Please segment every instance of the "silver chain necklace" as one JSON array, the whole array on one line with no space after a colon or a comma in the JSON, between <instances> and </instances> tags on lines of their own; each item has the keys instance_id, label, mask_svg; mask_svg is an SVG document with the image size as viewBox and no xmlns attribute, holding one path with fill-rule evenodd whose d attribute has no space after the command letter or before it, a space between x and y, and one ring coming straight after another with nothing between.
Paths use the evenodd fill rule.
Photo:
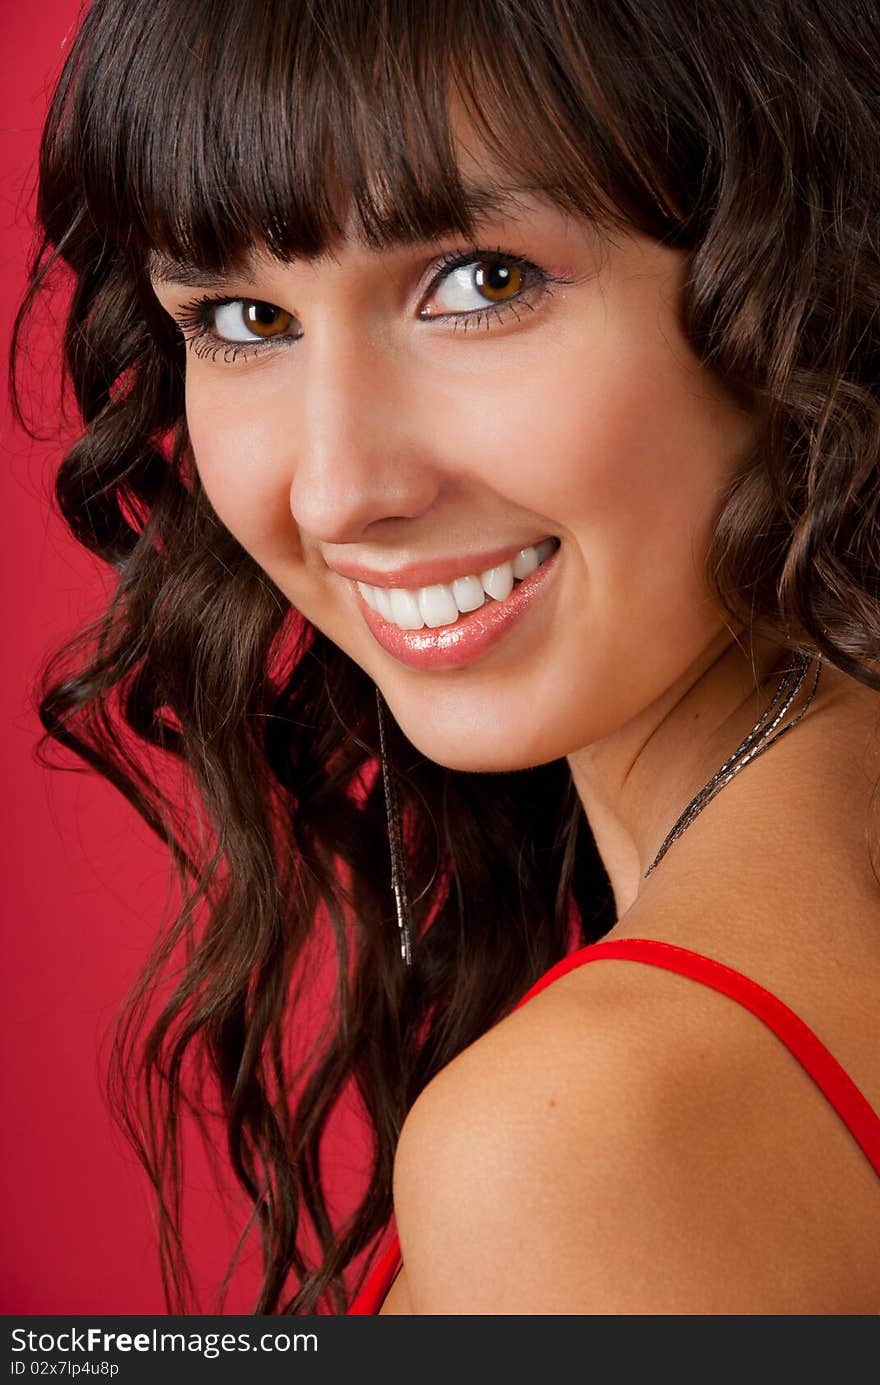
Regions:
<instances>
[{"instance_id":1,"label":"silver chain necklace","mask_svg":"<svg viewBox=\"0 0 880 1385\"><path fill-rule=\"evenodd\" d=\"M803 683L813 656L798 652L794 657L794 664L786 669L773 697L748 735L708 782L689 802L664 839L643 877L650 875L674 841L678 839L706 804L741 770L800 721L813 699L817 688L822 665L822 656L816 656L816 671L811 690L803 707L786 725L779 727ZM396 784L387 753L383 697L377 685L376 690L381 757L388 824L392 882L400 940L401 957L407 966L412 966L411 938L412 934L412 918L407 894L400 814Z\"/></svg>"},{"instance_id":2,"label":"silver chain necklace","mask_svg":"<svg viewBox=\"0 0 880 1385\"><path fill-rule=\"evenodd\" d=\"M815 676L811 690L804 705L788 724L776 730L801 688L813 656L797 653L794 665L786 669L774 695L756 724L729 758L688 804L670 830L643 876L647 878L665 854L669 847L686 829L696 816L732 777L783 735L792 729L803 716L815 695L823 659L818 655ZM775 711L781 699L783 704Z\"/></svg>"}]
</instances>

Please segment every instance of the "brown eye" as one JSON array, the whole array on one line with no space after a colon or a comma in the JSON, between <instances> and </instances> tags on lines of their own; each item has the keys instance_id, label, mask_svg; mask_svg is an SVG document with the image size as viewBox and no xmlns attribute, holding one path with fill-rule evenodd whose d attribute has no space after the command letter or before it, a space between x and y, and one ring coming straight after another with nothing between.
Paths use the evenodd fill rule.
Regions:
<instances>
[{"instance_id":1,"label":"brown eye","mask_svg":"<svg viewBox=\"0 0 880 1385\"><path fill-rule=\"evenodd\" d=\"M518 266L489 261L478 261L474 281L483 294L493 302L504 302L509 297L514 297L521 291L524 281L523 272Z\"/></svg>"},{"instance_id":2,"label":"brown eye","mask_svg":"<svg viewBox=\"0 0 880 1385\"><path fill-rule=\"evenodd\" d=\"M285 333L289 328L293 315L274 305L259 300L241 300L241 319L251 333L264 338L270 338Z\"/></svg>"},{"instance_id":3,"label":"brown eye","mask_svg":"<svg viewBox=\"0 0 880 1385\"><path fill-rule=\"evenodd\" d=\"M488 322L487 313L499 321L503 311L517 312L516 305L532 308L534 295L545 292L549 276L539 267L511 252L455 252L441 260L441 270L432 285L429 299L420 310L419 316L423 318L438 317L457 318L465 325Z\"/></svg>"}]
</instances>

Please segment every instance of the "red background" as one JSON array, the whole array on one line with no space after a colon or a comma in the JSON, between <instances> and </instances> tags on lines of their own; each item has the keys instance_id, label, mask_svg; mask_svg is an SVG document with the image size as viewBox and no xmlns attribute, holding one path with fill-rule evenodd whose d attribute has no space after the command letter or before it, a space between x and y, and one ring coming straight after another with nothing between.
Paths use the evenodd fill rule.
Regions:
<instances>
[{"instance_id":1,"label":"red background","mask_svg":"<svg viewBox=\"0 0 880 1385\"><path fill-rule=\"evenodd\" d=\"M50 505L52 478L62 444L35 444L12 423L5 391L0 392L0 474L2 478L3 677L0 683L6 788L0 797L4 879L3 942L5 997L2 1019L2 1184L4 1195L0 1313L165 1313L146 1176L111 1117L103 1089L104 1066L114 1014L146 955L160 916L169 877L164 852L122 797L91 773L56 772L37 766L33 750L41 730L33 707L32 686L43 658L101 604L106 581L91 558L75 544ZM20 6L0 3L0 79L4 96L0 141L0 338L4 373L11 321L24 286L40 129L48 98L77 22L77 0L45 0L38 6ZM243 1201L231 1226L204 1160L197 1149L187 1167L187 1245L203 1311L209 1310L245 1218ZM226 1301L226 1312L249 1313L258 1281L258 1256L252 1241ZM51 426L53 393L37 360L40 342L25 386L48 400L40 422ZM345 1191L354 1129L348 1124L346 1141L333 1151Z\"/></svg>"}]
</instances>

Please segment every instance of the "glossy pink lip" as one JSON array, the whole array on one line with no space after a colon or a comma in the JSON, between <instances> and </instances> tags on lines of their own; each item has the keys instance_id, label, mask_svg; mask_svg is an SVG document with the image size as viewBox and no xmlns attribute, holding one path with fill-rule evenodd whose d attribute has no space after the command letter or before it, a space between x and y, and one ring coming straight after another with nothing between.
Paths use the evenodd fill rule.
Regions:
<instances>
[{"instance_id":1,"label":"glossy pink lip","mask_svg":"<svg viewBox=\"0 0 880 1385\"><path fill-rule=\"evenodd\" d=\"M401 663L420 670L444 670L463 666L478 658L500 641L547 591L559 568L560 546L503 601L488 600L478 610L461 616L454 624L435 628L422 627L418 630L403 630L385 619L368 605L353 583L353 591L366 623L379 644Z\"/></svg>"},{"instance_id":2,"label":"glossy pink lip","mask_svg":"<svg viewBox=\"0 0 880 1385\"><path fill-rule=\"evenodd\" d=\"M327 567L343 576L355 581L359 580L375 587L413 589L440 583L450 583L457 578L469 575L477 575L491 568L513 560L522 549L536 546L550 536L545 534L517 545L454 557L425 560L382 572L348 561L327 561Z\"/></svg>"}]
</instances>

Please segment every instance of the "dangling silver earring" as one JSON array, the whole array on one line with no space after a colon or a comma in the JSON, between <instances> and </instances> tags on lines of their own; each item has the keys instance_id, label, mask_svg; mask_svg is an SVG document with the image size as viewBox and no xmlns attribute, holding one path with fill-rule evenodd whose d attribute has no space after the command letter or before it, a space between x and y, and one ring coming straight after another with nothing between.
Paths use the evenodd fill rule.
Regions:
<instances>
[{"instance_id":1,"label":"dangling silver earring","mask_svg":"<svg viewBox=\"0 0 880 1385\"><path fill-rule=\"evenodd\" d=\"M400 940L401 956L407 966L412 966L411 948L412 920L406 888L406 870L402 842L401 821L395 776L387 754L384 712L384 700L377 685L376 690L381 759L388 824L388 832L391 861L391 881L395 900Z\"/></svg>"}]
</instances>

